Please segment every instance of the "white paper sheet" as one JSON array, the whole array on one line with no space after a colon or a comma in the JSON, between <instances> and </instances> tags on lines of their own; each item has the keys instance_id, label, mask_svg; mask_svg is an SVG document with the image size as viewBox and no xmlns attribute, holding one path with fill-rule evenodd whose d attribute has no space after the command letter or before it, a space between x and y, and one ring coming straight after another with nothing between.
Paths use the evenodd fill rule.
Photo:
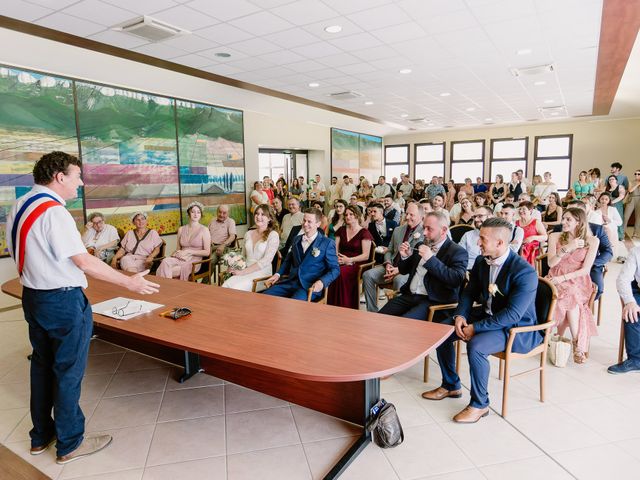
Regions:
<instances>
[{"instance_id":1,"label":"white paper sheet","mask_svg":"<svg viewBox=\"0 0 640 480\"><path fill-rule=\"evenodd\" d=\"M112 299L101 302L92 306L92 312L119 320L128 320L150 312L165 305L121 297Z\"/></svg>"}]
</instances>

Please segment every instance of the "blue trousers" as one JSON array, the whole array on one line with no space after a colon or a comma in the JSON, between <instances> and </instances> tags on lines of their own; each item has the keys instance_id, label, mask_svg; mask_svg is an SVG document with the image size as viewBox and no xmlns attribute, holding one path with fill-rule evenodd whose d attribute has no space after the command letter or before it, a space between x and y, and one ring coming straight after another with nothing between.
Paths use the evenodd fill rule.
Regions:
<instances>
[{"instance_id":1,"label":"blue trousers","mask_svg":"<svg viewBox=\"0 0 640 480\"><path fill-rule=\"evenodd\" d=\"M640 321L635 323L625 322L624 326L625 338L625 346L628 358L628 359L633 361L640 366ZM640 290L635 280L632 283L632 290L636 303L640 305Z\"/></svg>"},{"instance_id":2,"label":"blue trousers","mask_svg":"<svg viewBox=\"0 0 640 480\"><path fill-rule=\"evenodd\" d=\"M385 304L379 311L379 313L384 314L391 315L420 320L427 321L427 315L430 304L428 296L406 293L395 297Z\"/></svg>"},{"instance_id":3,"label":"blue trousers","mask_svg":"<svg viewBox=\"0 0 640 480\"><path fill-rule=\"evenodd\" d=\"M467 344L467 351L470 368L471 390L471 397L470 406L477 408L484 408L489 405L488 388L488 382L490 370L489 355L502 351L506 348L507 336L505 330L494 330L474 335ZM460 339L455 332L437 348L437 355L442 374L442 387L448 390L457 390L461 388L460 379L455 369L455 349L453 343ZM470 324L486 315L479 309L475 309L467 320ZM454 325L453 318L449 317L440 323Z\"/></svg>"},{"instance_id":4,"label":"blue trousers","mask_svg":"<svg viewBox=\"0 0 640 480\"><path fill-rule=\"evenodd\" d=\"M274 285L262 292L264 294L274 296L290 298L300 300L307 301L308 295L307 289L304 289L297 279L291 281L285 280ZM322 292L314 292L312 295L312 301L318 301L322 296Z\"/></svg>"},{"instance_id":5,"label":"blue trousers","mask_svg":"<svg viewBox=\"0 0 640 480\"><path fill-rule=\"evenodd\" d=\"M92 331L92 314L91 307L81 288L46 290L35 290L24 287L22 302L25 318L29 326L29 337L33 349L30 374L31 390L30 410L34 427L30 432L32 447L46 445L55 436L57 440L57 456L63 456L75 450L83 440L85 418L79 404L81 385L87 363L89 344Z\"/></svg>"},{"instance_id":6,"label":"blue trousers","mask_svg":"<svg viewBox=\"0 0 640 480\"><path fill-rule=\"evenodd\" d=\"M596 284L598 289L597 292L596 300L600 298L603 293L604 289L604 285L603 272L604 266L594 266L590 269L590 277L593 283Z\"/></svg>"}]
</instances>

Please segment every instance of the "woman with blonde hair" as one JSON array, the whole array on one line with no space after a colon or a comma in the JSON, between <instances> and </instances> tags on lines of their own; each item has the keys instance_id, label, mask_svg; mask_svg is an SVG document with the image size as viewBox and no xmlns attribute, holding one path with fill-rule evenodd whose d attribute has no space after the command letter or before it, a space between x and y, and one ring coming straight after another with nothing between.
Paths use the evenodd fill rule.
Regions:
<instances>
[{"instance_id":1,"label":"woman with blonde hair","mask_svg":"<svg viewBox=\"0 0 640 480\"><path fill-rule=\"evenodd\" d=\"M251 291L253 286L253 279L272 275L272 261L278 250L279 244L279 225L274 213L268 204L261 204L255 210L254 215L255 229L251 229L245 234L243 248L243 255L246 261L246 268L241 270L229 269L228 271L232 276L225 281L221 287L247 291Z\"/></svg>"},{"instance_id":2,"label":"woman with blonde hair","mask_svg":"<svg viewBox=\"0 0 640 480\"><path fill-rule=\"evenodd\" d=\"M582 200L583 197L594 192L595 187L594 183L589 180L589 177L586 171L581 171L579 174L578 180L573 184L573 188L575 195L578 200Z\"/></svg>"},{"instance_id":3,"label":"woman with blonde hair","mask_svg":"<svg viewBox=\"0 0 640 480\"><path fill-rule=\"evenodd\" d=\"M572 337L574 361L579 364L584 363L588 356L590 336L598 334L593 316L588 304L593 288L590 276L590 271L597 253L599 242L598 238L593 236L587 222L586 213L580 208L567 208L562 217L562 232L552 233L549 238L548 254L549 272L548 277L556 287L558 291L558 300L553 314L559 334L563 334L568 327Z\"/></svg>"},{"instance_id":4,"label":"woman with blonde hair","mask_svg":"<svg viewBox=\"0 0 640 480\"><path fill-rule=\"evenodd\" d=\"M361 182L357 191L357 195L359 199L363 200L367 198L369 196L373 195L373 189L366 178L362 178Z\"/></svg>"}]
</instances>

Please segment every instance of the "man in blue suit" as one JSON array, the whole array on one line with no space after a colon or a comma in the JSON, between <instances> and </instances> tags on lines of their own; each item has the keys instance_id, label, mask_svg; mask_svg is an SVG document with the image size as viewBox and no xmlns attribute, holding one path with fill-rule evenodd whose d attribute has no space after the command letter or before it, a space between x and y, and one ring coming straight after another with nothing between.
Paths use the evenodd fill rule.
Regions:
<instances>
[{"instance_id":1,"label":"man in blue suit","mask_svg":"<svg viewBox=\"0 0 640 480\"><path fill-rule=\"evenodd\" d=\"M511 223L501 218L486 219L481 228L479 243L483 256L478 256L471 271L469 284L465 288L453 317L443 322L455 325L455 332L436 350L442 374L442 386L422 394L423 398L431 400L441 400L448 397L460 398L462 394L460 379L455 369L455 350L452 342L460 339L467 342L467 350L470 367L471 389L471 400L469 405L452 418L459 423L474 423L489 413L488 382L490 367L488 355L505 350L510 328L537 324L535 302L538 282L536 273L532 266L509 248L511 237ZM537 331L518 334L512 347L514 352L526 353L541 343L542 337ZM481 307L473 307L474 302L478 302Z\"/></svg>"},{"instance_id":2,"label":"man in blue suit","mask_svg":"<svg viewBox=\"0 0 640 480\"><path fill-rule=\"evenodd\" d=\"M274 296L286 297L306 301L308 296L307 289L313 288L312 301L319 300L323 289L328 287L340 274L340 269L337 258L335 241L326 237L318 230L322 220L322 212L315 208L310 208L304 211L304 217L301 232L293 241L292 248L286 256L278 272L268 279L265 283L269 288L262 293ZM286 279L279 281L284 275L289 275Z\"/></svg>"},{"instance_id":3,"label":"man in blue suit","mask_svg":"<svg viewBox=\"0 0 640 480\"><path fill-rule=\"evenodd\" d=\"M598 251L590 272L591 281L596 284L598 288L596 300L602 295L604 287L604 267L613 257L613 249L608 237L602 225L589 222L589 226L593 235L599 239ZM579 208L586 212L587 218L591 212L591 203L578 200L574 200L568 204L567 208ZM553 228L554 232L562 232L562 225L558 225Z\"/></svg>"},{"instance_id":4,"label":"man in blue suit","mask_svg":"<svg viewBox=\"0 0 640 480\"><path fill-rule=\"evenodd\" d=\"M369 208L371 212L371 220L368 225L368 229L373 238L373 241L377 248L376 249L375 258L376 264L383 264L385 253L388 249L393 233L398 224L397 221L386 219L384 215L384 208L382 204L374 203Z\"/></svg>"}]
</instances>

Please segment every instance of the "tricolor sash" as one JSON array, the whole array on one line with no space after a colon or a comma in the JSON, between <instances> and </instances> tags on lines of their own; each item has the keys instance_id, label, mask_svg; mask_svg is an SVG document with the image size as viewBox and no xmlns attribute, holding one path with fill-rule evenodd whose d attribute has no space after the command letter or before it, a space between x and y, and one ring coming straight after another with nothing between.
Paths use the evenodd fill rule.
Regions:
<instances>
[{"instance_id":1,"label":"tricolor sash","mask_svg":"<svg viewBox=\"0 0 640 480\"><path fill-rule=\"evenodd\" d=\"M22 275L26 248L26 240L29 232L35 221L47 210L52 207L63 205L55 197L47 193L40 193L31 197L25 201L16 214L12 228L11 236L13 255L17 265L19 274Z\"/></svg>"}]
</instances>

